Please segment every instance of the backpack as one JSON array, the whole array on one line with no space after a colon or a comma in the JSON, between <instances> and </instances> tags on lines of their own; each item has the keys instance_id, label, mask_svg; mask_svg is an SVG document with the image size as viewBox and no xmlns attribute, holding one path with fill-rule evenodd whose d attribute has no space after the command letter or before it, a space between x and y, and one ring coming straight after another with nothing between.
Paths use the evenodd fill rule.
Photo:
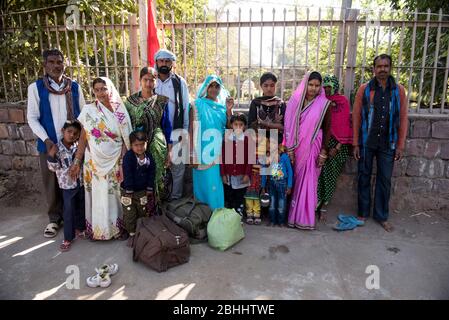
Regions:
<instances>
[{"instance_id":1,"label":"backpack","mask_svg":"<svg viewBox=\"0 0 449 320\"><path fill-rule=\"evenodd\" d=\"M190 255L190 249L188 236L186 232L175 224L165 216L152 216L138 219L135 237L133 243L133 260L141 262L160 273L170 268L188 262Z\"/></svg>"},{"instance_id":2,"label":"backpack","mask_svg":"<svg viewBox=\"0 0 449 320\"><path fill-rule=\"evenodd\" d=\"M199 241L207 241L207 224L211 216L212 212L208 205L197 201L191 198L183 198L181 199L175 200L165 204L161 209L164 214L187 232L194 242Z\"/></svg>"}]
</instances>

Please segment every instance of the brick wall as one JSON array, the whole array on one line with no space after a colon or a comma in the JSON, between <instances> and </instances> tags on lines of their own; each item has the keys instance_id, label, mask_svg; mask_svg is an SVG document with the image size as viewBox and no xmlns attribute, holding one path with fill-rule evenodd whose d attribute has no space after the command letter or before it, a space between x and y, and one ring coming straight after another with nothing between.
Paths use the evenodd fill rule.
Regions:
<instances>
[{"instance_id":1,"label":"brick wall","mask_svg":"<svg viewBox=\"0 0 449 320\"><path fill-rule=\"evenodd\" d=\"M400 162L394 165L391 207L392 211L409 212L434 211L449 212L449 117L437 115L411 115L409 119L410 123L407 141L405 158ZM0 104L0 172L12 171L39 173L39 164L35 137L26 122L26 106L22 104ZM357 188L357 162L350 158L347 163L337 185L336 193L332 201L336 205L343 205L356 211Z\"/></svg>"},{"instance_id":2,"label":"brick wall","mask_svg":"<svg viewBox=\"0 0 449 320\"><path fill-rule=\"evenodd\" d=\"M36 138L33 134L30 128L26 123L26 106L22 104L0 104L0 170L5 171L14 170L18 171L37 170L39 169L39 165L37 157L38 153L36 147Z\"/></svg>"}]
</instances>

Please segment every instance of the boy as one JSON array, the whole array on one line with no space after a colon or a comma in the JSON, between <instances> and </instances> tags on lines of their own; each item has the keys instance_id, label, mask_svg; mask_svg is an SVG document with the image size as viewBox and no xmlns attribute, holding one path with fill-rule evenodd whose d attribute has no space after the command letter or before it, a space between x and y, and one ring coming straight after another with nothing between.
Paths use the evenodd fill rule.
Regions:
<instances>
[{"instance_id":1,"label":"boy","mask_svg":"<svg viewBox=\"0 0 449 320\"><path fill-rule=\"evenodd\" d=\"M293 185L293 172L289 156L288 156L286 148L284 145L278 145L278 155L277 160L272 157L269 176L263 175L261 184L263 189L261 190L264 194L267 183L267 178L269 177L270 208L269 209L270 221L269 225L272 226L278 225L282 228L286 222L287 196L291 194L291 190Z\"/></svg>"},{"instance_id":2,"label":"boy","mask_svg":"<svg viewBox=\"0 0 449 320\"><path fill-rule=\"evenodd\" d=\"M49 170L56 173L59 186L62 191L63 201L64 240L59 249L64 252L70 249L72 241L76 238L85 238L84 230L85 230L84 190L81 177L74 180L69 176L69 170L74 161L81 130L81 124L76 120L71 121L66 121L62 129L63 139L51 147L48 153L47 163Z\"/></svg>"},{"instance_id":3,"label":"boy","mask_svg":"<svg viewBox=\"0 0 449 320\"><path fill-rule=\"evenodd\" d=\"M242 113L239 113L231 116L230 122L233 132L229 134L225 135L222 151L222 163L220 166L220 171L224 186L225 199L226 207L235 209L239 214L243 216L244 208L244 198L247 188L250 184L250 177L252 170L252 166L249 162L248 151L248 139L244 133L247 122L246 116ZM242 154L242 150L244 150L243 159L241 159Z\"/></svg>"},{"instance_id":4,"label":"boy","mask_svg":"<svg viewBox=\"0 0 449 320\"><path fill-rule=\"evenodd\" d=\"M123 158L123 171L124 179L121 185L121 201L123 209L125 228L129 234L130 238L128 242L128 246L132 246L133 241L136 229L136 223L138 218L147 216L147 205L149 198L153 197L155 170L155 163L150 153L146 152L147 146L147 137L145 133L141 131L133 131L130 135L131 150L127 151Z\"/></svg>"}]
</instances>

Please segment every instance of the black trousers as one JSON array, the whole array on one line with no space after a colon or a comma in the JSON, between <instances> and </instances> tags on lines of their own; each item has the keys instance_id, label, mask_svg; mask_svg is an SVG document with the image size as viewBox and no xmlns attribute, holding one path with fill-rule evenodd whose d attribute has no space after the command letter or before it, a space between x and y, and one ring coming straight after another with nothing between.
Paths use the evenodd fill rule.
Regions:
<instances>
[{"instance_id":1,"label":"black trousers","mask_svg":"<svg viewBox=\"0 0 449 320\"><path fill-rule=\"evenodd\" d=\"M76 188L68 190L62 190L63 198L63 203L64 233L64 240L71 241L75 238L75 230L84 231L86 227L85 220L85 194L84 187L80 186Z\"/></svg>"},{"instance_id":2,"label":"black trousers","mask_svg":"<svg viewBox=\"0 0 449 320\"><path fill-rule=\"evenodd\" d=\"M227 208L231 208L236 210L236 211L242 215L244 214L244 207L245 209L244 200L244 196L246 193L247 187L242 188L238 189L233 189L231 186L224 184L225 201L225 205Z\"/></svg>"}]
</instances>

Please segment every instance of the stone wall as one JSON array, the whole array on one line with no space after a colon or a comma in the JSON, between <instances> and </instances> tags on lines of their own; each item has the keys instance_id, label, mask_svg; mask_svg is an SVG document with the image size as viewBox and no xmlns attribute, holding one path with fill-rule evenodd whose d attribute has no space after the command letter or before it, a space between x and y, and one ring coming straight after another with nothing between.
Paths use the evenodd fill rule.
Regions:
<instances>
[{"instance_id":1,"label":"stone wall","mask_svg":"<svg viewBox=\"0 0 449 320\"><path fill-rule=\"evenodd\" d=\"M448 116L432 115L409 115L409 129L406 144L405 156L400 162L396 162L393 173L390 207L393 212L406 212L415 213L427 211L436 211L449 214L449 120ZM357 162L351 158L346 164L344 171L338 182L336 193L332 201L334 205L342 205L353 209L355 214L357 207ZM372 186L374 195L374 175Z\"/></svg>"},{"instance_id":2,"label":"stone wall","mask_svg":"<svg viewBox=\"0 0 449 320\"><path fill-rule=\"evenodd\" d=\"M414 213L425 211L434 211L449 212L449 117L438 115L411 115L406 147L406 156L402 161L395 164L393 175L392 197L390 205L393 211ZM38 154L36 148L35 137L26 122L26 106L22 104L0 104L0 173L26 173L33 181L33 186L38 186L40 182ZM357 163L351 158L346 164L344 171L339 180L336 193L332 201L334 205L339 205L356 210L357 188Z\"/></svg>"},{"instance_id":3,"label":"stone wall","mask_svg":"<svg viewBox=\"0 0 449 320\"><path fill-rule=\"evenodd\" d=\"M7 171L11 170L20 171L39 170L39 162L37 158L38 154L36 147L36 138L29 127L26 123L26 106L22 104L2 104L0 107L0 171Z\"/></svg>"}]
</instances>

